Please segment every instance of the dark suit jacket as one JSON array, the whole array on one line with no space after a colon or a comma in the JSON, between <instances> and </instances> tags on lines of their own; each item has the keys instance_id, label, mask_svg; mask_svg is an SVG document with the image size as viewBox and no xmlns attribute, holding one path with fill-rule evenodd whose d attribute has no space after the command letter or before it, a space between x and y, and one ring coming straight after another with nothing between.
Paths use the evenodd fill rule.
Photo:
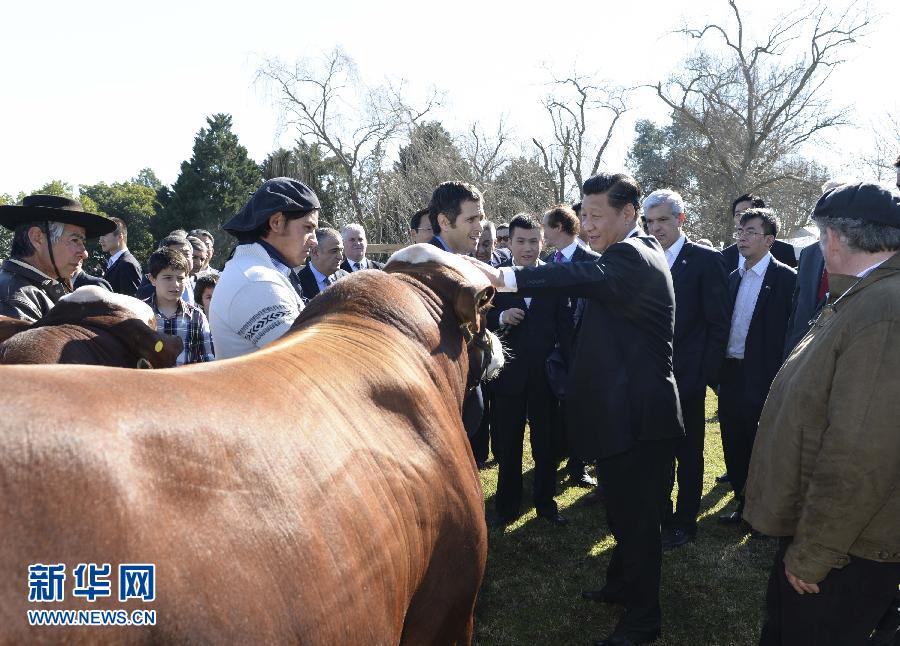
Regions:
<instances>
[{"instance_id":1,"label":"dark suit jacket","mask_svg":"<svg viewBox=\"0 0 900 646\"><path fill-rule=\"evenodd\" d=\"M719 372L725 353L729 334L731 305L729 300L728 281L721 254L716 250L693 243L688 239L684 244L671 269L676 303L674 333L674 372L681 397L702 394L707 385L717 386Z\"/></svg>"},{"instance_id":2,"label":"dark suit jacket","mask_svg":"<svg viewBox=\"0 0 900 646\"><path fill-rule=\"evenodd\" d=\"M672 366L672 351L675 305L671 275L661 248L655 238L637 235L610 246L599 260L542 266L515 271L520 296L555 294L585 298L586 305L569 372L566 403L566 413L576 454L586 459L611 457L635 447L638 441L676 438L684 435L677 389Z\"/></svg>"},{"instance_id":3,"label":"dark suit jacket","mask_svg":"<svg viewBox=\"0 0 900 646\"><path fill-rule=\"evenodd\" d=\"M303 296L306 300L310 300L319 294L320 290L316 278L311 269L311 262L309 262L297 273L303 292ZM337 280L341 279L349 275L347 272L339 268L331 277Z\"/></svg>"},{"instance_id":4,"label":"dark suit jacket","mask_svg":"<svg viewBox=\"0 0 900 646\"><path fill-rule=\"evenodd\" d=\"M366 258L367 265L366 269L372 269L383 270L385 264ZM349 260L346 257L341 263L339 268L348 274L353 273Z\"/></svg>"},{"instance_id":5,"label":"dark suit jacket","mask_svg":"<svg viewBox=\"0 0 900 646\"><path fill-rule=\"evenodd\" d=\"M431 240L430 239L430 244L436 246L445 251L452 253L436 236L433 236Z\"/></svg>"},{"instance_id":6,"label":"dark suit jacket","mask_svg":"<svg viewBox=\"0 0 900 646\"><path fill-rule=\"evenodd\" d=\"M126 249L112 266L107 269L104 276L111 286L113 291L130 296L134 296L142 282L143 274L141 266L131 253Z\"/></svg>"},{"instance_id":7,"label":"dark suit jacket","mask_svg":"<svg viewBox=\"0 0 900 646\"><path fill-rule=\"evenodd\" d=\"M587 248L577 245L569 262L578 262L595 261L599 259L600 255ZM585 299L579 298L577 299L571 299L571 307L574 315L575 331L577 334L583 314L586 302Z\"/></svg>"},{"instance_id":8,"label":"dark suit jacket","mask_svg":"<svg viewBox=\"0 0 900 646\"><path fill-rule=\"evenodd\" d=\"M752 316L745 343L743 367L745 386L744 401L751 406L762 408L772 382L781 366L791 304L797 275L795 270L774 259L769 262ZM736 270L729 277L730 298L733 308L741 280L740 272Z\"/></svg>"},{"instance_id":9,"label":"dark suit jacket","mask_svg":"<svg viewBox=\"0 0 900 646\"><path fill-rule=\"evenodd\" d=\"M82 286L89 285L94 285L106 289L110 291L114 291L108 281L102 278L88 274L83 271L79 271L75 276L72 282L73 284L73 289L77 289Z\"/></svg>"},{"instance_id":10,"label":"dark suit jacket","mask_svg":"<svg viewBox=\"0 0 900 646\"><path fill-rule=\"evenodd\" d=\"M510 357L500 374L491 384L494 392L508 394L524 393L530 380L547 384L546 358L558 343L564 359L569 363L572 353L574 324L568 298L561 295L548 294L534 297L528 308L522 295L514 293L496 293L492 308L488 311L487 320L489 329L502 335L504 345L510 350ZM499 322L500 313L511 308L519 308L526 312L520 324L501 326Z\"/></svg>"},{"instance_id":11,"label":"dark suit jacket","mask_svg":"<svg viewBox=\"0 0 900 646\"><path fill-rule=\"evenodd\" d=\"M804 248L800 255L796 286L793 297L792 311L788 324L788 329L784 352L785 358L806 334L809 329L809 321L813 319L824 303L824 298L820 303L817 300L822 274L825 267L824 258L818 242Z\"/></svg>"},{"instance_id":12,"label":"dark suit jacket","mask_svg":"<svg viewBox=\"0 0 900 646\"><path fill-rule=\"evenodd\" d=\"M776 239L770 251L775 259L789 267L796 268L798 265L796 254L793 246L781 240ZM725 261L726 270L729 274L738 268L739 251L736 244L732 244L724 249L721 253Z\"/></svg>"}]
</instances>

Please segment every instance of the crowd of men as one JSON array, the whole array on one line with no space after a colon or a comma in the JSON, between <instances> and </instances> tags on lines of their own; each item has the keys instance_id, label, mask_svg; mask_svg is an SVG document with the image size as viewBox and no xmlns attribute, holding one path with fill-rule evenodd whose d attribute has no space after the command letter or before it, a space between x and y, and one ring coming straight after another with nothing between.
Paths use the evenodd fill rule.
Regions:
<instances>
[{"instance_id":1,"label":"crowd of men","mask_svg":"<svg viewBox=\"0 0 900 646\"><path fill-rule=\"evenodd\" d=\"M582 592L586 599L625 607L614 633L595 643L621 646L651 642L660 635L661 553L694 541L701 512L706 398L710 388L717 392L723 451L736 506L717 520L751 530L754 537L778 536L779 548L771 573L761 644L855 644L897 632L897 593L900 575L900 434L896 433L900 379L900 193L866 182L829 182L811 215L822 237L797 257L792 246L779 239L779 218L760 196L745 193L732 202L735 243L720 251L687 236L688 209L679 193L664 188L645 195L629 175L601 173L585 181L579 203L554 205L539 216L524 213L501 225L486 221L484 198L475 186L445 181L410 221L410 240L466 256L499 289L486 324L503 338L510 357L499 378L472 391L461 411L477 465L484 468L492 449L499 471L492 525L506 527L523 513L523 442L527 425L535 467L532 499L538 518L558 527L569 523L556 504L557 469L565 461L570 481L603 502L615 545L603 585ZM160 331L180 336L185 344L179 364L241 356L282 337L309 301L352 272L383 269L367 256L366 230L356 223L338 230L318 226L320 203L313 190L295 179L269 179L223 228L238 241L221 273L210 267L215 242L207 230L171 232L142 268L128 248L125 222L86 213L74 199L30 195L21 205L0 208L0 223L14 231L11 254L0 269L0 314L36 321L77 284L95 284L144 299L155 310ZM84 274L85 240L96 236L109 258L101 279Z\"/></svg>"}]
</instances>

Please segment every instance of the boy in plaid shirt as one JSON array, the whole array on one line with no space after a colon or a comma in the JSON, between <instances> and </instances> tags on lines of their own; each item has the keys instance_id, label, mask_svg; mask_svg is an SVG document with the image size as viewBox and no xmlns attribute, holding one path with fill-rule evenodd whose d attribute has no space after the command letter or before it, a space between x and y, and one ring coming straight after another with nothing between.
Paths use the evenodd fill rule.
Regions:
<instances>
[{"instance_id":1,"label":"boy in plaid shirt","mask_svg":"<svg viewBox=\"0 0 900 646\"><path fill-rule=\"evenodd\" d=\"M176 362L178 366L191 363L214 361L214 354L208 321L202 310L182 300L181 296L190 268L184 255L174 248L167 247L155 251L148 260L149 279L155 290L154 294L145 300L155 311L158 332L181 337L184 347Z\"/></svg>"}]
</instances>

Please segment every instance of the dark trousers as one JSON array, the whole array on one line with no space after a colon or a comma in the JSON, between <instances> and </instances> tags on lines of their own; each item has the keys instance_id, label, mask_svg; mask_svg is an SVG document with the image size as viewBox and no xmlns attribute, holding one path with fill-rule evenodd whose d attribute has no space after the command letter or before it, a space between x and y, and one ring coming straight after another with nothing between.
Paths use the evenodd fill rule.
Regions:
<instances>
[{"instance_id":1,"label":"dark trousers","mask_svg":"<svg viewBox=\"0 0 900 646\"><path fill-rule=\"evenodd\" d=\"M487 462L489 455L491 428L491 404L493 396L489 384L482 384L483 411L482 418L477 430L474 434L469 436L469 440L476 462L482 463Z\"/></svg>"},{"instance_id":2,"label":"dark trousers","mask_svg":"<svg viewBox=\"0 0 900 646\"><path fill-rule=\"evenodd\" d=\"M766 392L760 397L749 397L746 391L742 361L727 359L724 364L720 378L719 401L719 417L725 462L731 485L738 501L739 510L743 508L743 493L747 478L752 450L762 409L761 405L756 402L765 400Z\"/></svg>"},{"instance_id":3,"label":"dark trousers","mask_svg":"<svg viewBox=\"0 0 900 646\"><path fill-rule=\"evenodd\" d=\"M557 507L555 500L556 472L557 464L554 443L558 402L542 380L532 380L525 392L514 394L495 392L493 402L495 423L493 430L494 453L499 465L498 483L495 501L498 516L513 518L519 516L523 489L522 470L524 434L526 418L529 426L532 455L535 464L533 498L538 513L556 513Z\"/></svg>"},{"instance_id":4,"label":"dark trousers","mask_svg":"<svg viewBox=\"0 0 900 646\"><path fill-rule=\"evenodd\" d=\"M680 397L684 426L686 435L674 442L674 458L671 465L668 484L665 490L663 514L663 525L678 528L690 533L696 533L697 523L702 493L704 464L705 414L705 390L697 393L683 393ZM678 492L674 512L671 500L671 496L677 476Z\"/></svg>"},{"instance_id":5,"label":"dark trousers","mask_svg":"<svg viewBox=\"0 0 900 646\"><path fill-rule=\"evenodd\" d=\"M587 473L587 463L573 452L572 444L570 439L571 435L568 431L564 404L560 401L555 443L557 462L567 459L566 471L570 477L578 479Z\"/></svg>"},{"instance_id":6,"label":"dark trousers","mask_svg":"<svg viewBox=\"0 0 900 646\"><path fill-rule=\"evenodd\" d=\"M792 539L782 538L775 557L768 584L766 599L766 618L760 639L759 646L863 646L896 597L900 576L900 563L884 563L850 556L850 564L841 569L833 569L819 585L819 594L798 594L786 579L783 558Z\"/></svg>"},{"instance_id":7,"label":"dark trousers","mask_svg":"<svg viewBox=\"0 0 900 646\"><path fill-rule=\"evenodd\" d=\"M482 395L481 384L478 384L475 388L467 392L463 401L462 418L465 430L468 436L471 437L477 433L483 417L484 405Z\"/></svg>"},{"instance_id":8,"label":"dark trousers","mask_svg":"<svg viewBox=\"0 0 900 646\"><path fill-rule=\"evenodd\" d=\"M638 442L636 447L624 453L599 460L598 467L598 478L604 490L608 526L617 541L607 569L605 589L609 595L623 599L626 609L614 633L634 639L657 635L661 624L661 613L659 601L661 561L660 525L662 513L662 492L668 481L673 451L671 440Z\"/></svg>"}]
</instances>

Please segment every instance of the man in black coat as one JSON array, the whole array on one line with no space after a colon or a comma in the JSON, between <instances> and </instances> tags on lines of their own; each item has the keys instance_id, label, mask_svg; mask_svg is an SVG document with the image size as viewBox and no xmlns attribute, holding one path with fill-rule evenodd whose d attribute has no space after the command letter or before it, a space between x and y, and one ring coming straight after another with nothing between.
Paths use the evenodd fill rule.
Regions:
<instances>
[{"instance_id":1,"label":"man in black coat","mask_svg":"<svg viewBox=\"0 0 900 646\"><path fill-rule=\"evenodd\" d=\"M721 254L713 249L693 243L682 230L685 219L683 198L676 192L663 189L651 193L643 202L644 220L648 230L661 244L671 271L676 301L673 351L674 371L678 388L686 436L674 445L677 468L673 460L671 478L665 492L663 527L663 549L673 549L693 540L696 535L703 483L706 391L708 385L716 386L729 332L730 310L726 275ZM670 499L677 473L678 487L677 503L673 513Z\"/></svg>"},{"instance_id":2,"label":"man in black coat","mask_svg":"<svg viewBox=\"0 0 900 646\"><path fill-rule=\"evenodd\" d=\"M317 244L311 251L306 265L297 273L303 294L303 299L310 300L336 281L350 274L339 268L343 255L343 244L341 235L337 230L330 228L318 228L315 232Z\"/></svg>"},{"instance_id":3,"label":"man in black coat","mask_svg":"<svg viewBox=\"0 0 900 646\"><path fill-rule=\"evenodd\" d=\"M488 315L488 328L502 335L510 355L509 361L491 387L493 392L494 452L499 462L499 475L495 502L499 525L507 525L519 516L522 493L522 460L524 432L527 418L535 467L533 497L537 515L555 525L565 525L568 521L559 512L554 498L556 466L555 440L559 403L549 386L545 364L547 357L558 344L563 355L567 360L571 355L573 320L567 297L559 295L543 295L530 298L511 293L497 294ZM509 223L510 247L515 265L534 266L541 264L539 254L543 244L541 226L532 216L518 215Z\"/></svg>"},{"instance_id":4,"label":"man in black coat","mask_svg":"<svg viewBox=\"0 0 900 646\"><path fill-rule=\"evenodd\" d=\"M788 329L784 351L785 359L809 330L810 323L824 304L828 293L828 277L822 252L818 242L806 247L801 251L797 273L797 282L793 297L792 310L788 325Z\"/></svg>"},{"instance_id":5,"label":"man in black coat","mask_svg":"<svg viewBox=\"0 0 900 646\"><path fill-rule=\"evenodd\" d=\"M345 226L341 232L345 257L339 267L348 274L357 271L369 269L377 269L381 271L385 264L366 258L366 252L368 244L365 231L361 224L352 223Z\"/></svg>"},{"instance_id":6,"label":"man in black coat","mask_svg":"<svg viewBox=\"0 0 900 646\"><path fill-rule=\"evenodd\" d=\"M720 375L719 415L726 466L737 503L735 510L720 517L719 521L726 524L739 524L743 519L743 493L759 419L771 384L782 364L787 327L796 279L796 271L774 258L770 252L778 230L778 222L773 212L767 209L749 209L742 214L738 230L738 246L745 261L742 268L733 271L729 278L730 297L733 304L726 356Z\"/></svg>"},{"instance_id":7,"label":"man in black coat","mask_svg":"<svg viewBox=\"0 0 900 646\"><path fill-rule=\"evenodd\" d=\"M649 643L660 634L661 616L659 597L661 558L660 528L663 490L669 475L674 441L684 435L677 389L672 369L672 347L675 305L671 276L659 242L641 232L635 220L640 206L640 186L627 174L600 174L590 178L583 184L582 228L593 250L603 255L598 261L548 264L540 267L495 269L483 264L477 265L500 291L517 291L521 296L562 295L587 300L571 363L565 407L577 452L599 462L598 478L604 489L608 524L616 540L603 589L584 591L584 598L625 605L625 611L612 635L595 643L605 646Z\"/></svg>"},{"instance_id":8,"label":"man in black coat","mask_svg":"<svg viewBox=\"0 0 900 646\"><path fill-rule=\"evenodd\" d=\"M99 238L101 250L110 255L104 277L115 292L131 296L135 296L144 276L140 264L127 248L127 227L122 219L110 218L116 223L117 227L114 231Z\"/></svg>"},{"instance_id":9,"label":"man in black coat","mask_svg":"<svg viewBox=\"0 0 900 646\"><path fill-rule=\"evenodd\" d=\"M732 206L733 219L735 228L739 227L740 219L744 211L751 208L766 208L764 200L751 194L744 194L734 200ZM793 246L781 240L776 239L773 243L770 250L772 256L780 262L794 268L798 265L796 253ZM737 242L723 249L722 254L724 259L727 273L731 273L738 268L742 257L739 252Z\"/></svg>"}]
</instances>

